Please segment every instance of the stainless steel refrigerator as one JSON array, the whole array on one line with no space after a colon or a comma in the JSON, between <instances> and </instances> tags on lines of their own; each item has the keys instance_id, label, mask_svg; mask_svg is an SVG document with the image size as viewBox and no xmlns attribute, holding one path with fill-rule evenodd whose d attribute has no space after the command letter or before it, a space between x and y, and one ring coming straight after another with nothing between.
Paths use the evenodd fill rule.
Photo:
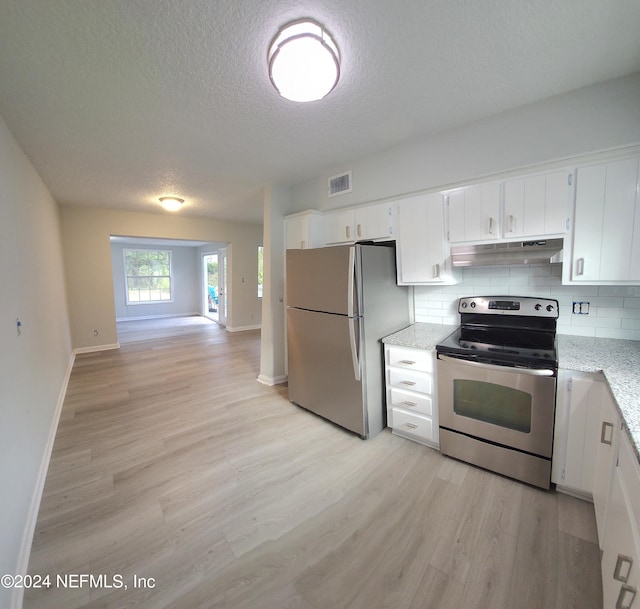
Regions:
<instances>
[{"instance_id":1,"label":"stainless steel refrigerator","mask_svg":"<svg viewBox=\"0 0 640 609\"><path fill-rule=\"evenodd\" d=\"M289 399L296 404L366 438L372 437L386 426L384 389L383 354L381 338L410 325L413 315L411 288L396 286L395 249L387 245L353 245L301 250L286 250L286 277L288 380Z\"/></svg>"}]
</instances>

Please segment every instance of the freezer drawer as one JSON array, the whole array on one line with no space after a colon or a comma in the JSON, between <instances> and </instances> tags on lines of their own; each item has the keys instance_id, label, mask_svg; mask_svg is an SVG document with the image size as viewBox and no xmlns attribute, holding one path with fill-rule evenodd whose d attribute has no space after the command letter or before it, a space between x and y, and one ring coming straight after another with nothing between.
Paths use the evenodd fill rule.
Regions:
<instances>
[{"instance_id":1,"label":"freezer drawer","mask_svg":"<svg viewBox=\"0 0 640 609\"><path fill-rule=\"evenodd\" d=\"M367 437L369 432L365 407L366 400L364 384L358 379L361 375L359 318L353 319L343 316L293 309L287 309L288 350L288 380L289 400L324 417L345 428ZM355 352L352 346L355 340Z\"/></svg>"}]
</instances>

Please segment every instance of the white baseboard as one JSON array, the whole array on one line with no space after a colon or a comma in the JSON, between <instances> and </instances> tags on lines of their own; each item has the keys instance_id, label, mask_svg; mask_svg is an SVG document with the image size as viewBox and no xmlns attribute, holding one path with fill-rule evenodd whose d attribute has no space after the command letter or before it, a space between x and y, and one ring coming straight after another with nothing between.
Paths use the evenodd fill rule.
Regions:
<instances>
[{"instance_id":1,"label":"white baseboard","mask_svg":"<svg viewBox=\"0 0 640 609\"><path fill-rule=\"evenodd\" d=\"M77 351L74 350L71 354L61 388L58 397L47 441L41 462L35 487L29 508L26 526L23 532L17 565L16 574L27 574L31 548L41 501L60 417ZM10 609L21 609L23 602L24 588L14 588L10 603Z\"/></svg>"},{"instance_id":2,"label":"white baseboard","mask_svg":"<svg viewBox=\"0 0 640 609\"><path fill-rule=\"evenodd\" d=\"M135 316L120 318L116 318L116 322L137 321L142 320L146 320L168 318L184 317L199 316L204 316L200 313L196 312L187 312L185 313L165 314L155 315L139 316Z\"/></svg>"},{"instance_id":3,"label":"white baseboard","mask_svg":"<svg viewBox=\"0 0 640 609\"><path fill-rule=\"evenodd\" d=\"M74 349L74 356L78 354L97 352L116 349L120 348L119 342L114 344L108 344L89 347L85 347L79 348Z\"/></svg>"},{"instance_id":4,"label":"white baseboard","mask_svg":"<svg viewBox=\"0 0 640 609\"><path fill-rule=\"evenodd\" d=\"M287 375L283 375L276 377L268 377L264 375L260 375L257 379L259 383L269 386L274 386L274 385L286 383L288 379Z\"/></svg>"},{"instance_id":5,"label":"white baseboard","mask_svg":"<svg viewBox=\"0 0 640 609\"><path fill-rule=\"evenodd\" d=\"M261 329L261 324L256 325L235 327L226 326L226 330L229 332L238 332L252 330L257 330Z\"/></svg>"}]
</instances>

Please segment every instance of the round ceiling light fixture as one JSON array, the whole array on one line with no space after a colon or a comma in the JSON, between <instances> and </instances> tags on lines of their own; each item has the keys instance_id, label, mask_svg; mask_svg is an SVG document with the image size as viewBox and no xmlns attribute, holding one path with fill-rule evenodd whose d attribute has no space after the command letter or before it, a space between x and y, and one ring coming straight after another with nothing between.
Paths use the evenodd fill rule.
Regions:
<instances>
[{"instance_id":1,"label":"round ceiling light fixture","mask_svg":"<svg viewBox=\"0 0 640 609\"><path fill-rule=\"evenodd\" d=\"M292 101L305 102L320 100L330 93L337 85L340 75L340 53L334 40L322 25L312 19L302 19L287 24L281 28L272 41L268 53L269 76L273 85L281 96Z\"/></svg>"},{"instance_id":2,"label":"round ceiling light fixture","mask_svg":"<svg viewBox=\"0 0 640 609\"><path fill-rule=\"evenodd\" d=\"M160 203L165 210L174 212L179 210L184 202L184 200L180 198L172 196L164 196L159 198Z\"/></svg>"}]
</instances>

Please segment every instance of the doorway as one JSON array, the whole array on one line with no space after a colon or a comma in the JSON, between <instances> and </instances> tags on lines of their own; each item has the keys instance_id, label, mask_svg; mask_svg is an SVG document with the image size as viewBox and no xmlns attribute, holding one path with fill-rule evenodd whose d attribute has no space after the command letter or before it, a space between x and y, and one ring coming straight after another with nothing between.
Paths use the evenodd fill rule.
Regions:
<instances>
[{"instance_id":1,"label":"doorway","mask_svg":"<svg viewBox=\"0 0 640 609\"><path fill-rule=\"evenodd\" d=\"M222 248L218 252L205 254L203 256L203 312L204 316L215 321L221 325L226 327L226 248Z\"/></svg>"},{"instance_id":2,"label":"doorway","mask_svg":"<svg viewBox=\"0 0 640 609\"><path fill-rule=\"evenodd\" d=\"M219 276L218 272L219 268L218 257L218 253L212 253L203 255L204 285L203 295L204 295L203 311L205 316L217 322L219 318Z\"/></svg>"}]
</instances>

